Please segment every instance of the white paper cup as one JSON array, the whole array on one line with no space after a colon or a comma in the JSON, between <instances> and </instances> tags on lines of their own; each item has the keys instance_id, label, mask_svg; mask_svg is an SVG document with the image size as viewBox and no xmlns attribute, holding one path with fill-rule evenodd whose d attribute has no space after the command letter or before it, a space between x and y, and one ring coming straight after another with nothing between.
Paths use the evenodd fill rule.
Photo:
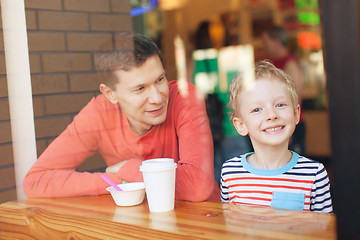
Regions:
<instances>
[{"instance_id":1,"label":"white paper cup","mask_svg":"<svg viewBox=\"0 0 360 240\"><path fill-rule=\"evenodd\" d=\"M173 159L167 158L158 158L144 161L140 167L140 172L141 170L143 175L145 186L146 194L150 212L161 212L170 211L174 209L175 190L175 176L177 164L175 163Z\"/></svg>"}]
</instances>

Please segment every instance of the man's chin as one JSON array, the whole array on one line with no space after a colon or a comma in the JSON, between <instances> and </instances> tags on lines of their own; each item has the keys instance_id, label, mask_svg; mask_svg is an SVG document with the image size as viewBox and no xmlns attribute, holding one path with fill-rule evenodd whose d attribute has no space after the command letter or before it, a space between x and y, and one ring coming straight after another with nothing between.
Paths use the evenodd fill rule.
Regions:
<instances>
[{"instance_id":1,"label":"man's chin","mask_svg":"<svg viewBox=\"0 0 360 240\"><path fill-rule=\"evenodd\" d=\"M163 115L158 117L157 117L152 120L152 125L159 125L165 122L166 118L166 114Z\"/></svg>"}]
</instances>

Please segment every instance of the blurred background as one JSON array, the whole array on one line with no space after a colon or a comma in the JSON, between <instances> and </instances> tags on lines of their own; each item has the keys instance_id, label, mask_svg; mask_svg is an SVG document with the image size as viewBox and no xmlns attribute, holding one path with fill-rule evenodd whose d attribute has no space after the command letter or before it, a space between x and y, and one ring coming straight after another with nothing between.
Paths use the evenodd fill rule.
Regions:
<instances>
[{"instance_id":1,"label":"blurred background","mask_svg":"<svg viewBox=\"0 0 360 240\"><path fill-rule=\"evenodd\" d=\"M192 82L198 86L206 98L214 139L215 151L215 177L218 181L221 165L225 160L252 149L249 139L238 135L229 119L228 98L228 87L235 74L240 71L246 74L253 65L254 61L267 58L261 38L262 31L274 24L284 27L289 35L288 49L297 58L305 77L303 95L304 116L306 120L306 156L318 159L328 165L328 160L331 155L329 121L326 92L326 77L324 71L321 34L321 9L317 0L161 0L35 0L24 0L25 6L35 126L37 155L40 155L47 146L71 121L73 117L94 96L99 95L97 78L93 63L93 54L114 39L121 40L123 32L136 32L148 35L157 43L163 52L168 80L178 79ZM0 150L1 154L0 169L0 202L16 199L16 188L9 105L3 36L3 27L0 35L0 111ZM79 171L96 171L105 167L100 155L96 155L80 166Z\"/></svg>"},{"instance_id":2,"label":"blurred background","mask_svg":"<svg viewBox=\"0 0 360 240\"><path fill-rule=\"evenodd\" d=\"M217 181L222 162L229 158L250 150L251 146L247 138L238 136L229 120L227 104L229 83L237 71L246 76L256 60L269 58L262 40L262 31L274 24L283 27L287 32L289 37L286 48L296 59L304 75L302 102L306 130L304 138L304 155L324 163L329 172L337 218L339 236L353 236L345 239L354 239L358 236L360 209L352 207L358 205L360 182L358 171L360 164L357 152L360 139L360 46L360 5L358 0L172 0L1 0L0 39L0 202L17 199L17 189L16 176L22 161L32 164L55 137L63 131L73 118L88 102L91 98L99 94L97 78L93 60L97 51L123 41L123 32L136 32L148 35L157 43L163 52L168 80L188 81L197 85L206 98L207 108L213 134L215 147L214 176ZM29 55L31 83L29 106L19 110L30 110L35 136L32 153L13 146L16 141L13 128L14 111L11 107L12 91L16 93L19 86L14 86L7 75L6 47L12 40L4 44L5 32L14 22L13 15L3 13L8 4L16 1L23 4L26 22L24 38ZM103 170L105 165L100 155L96 154L79 167L78 171L94 171ZM19 161L17 155L26 155ZM19 64L19 73L23 70Z\"/></svg>"}]
</instances>

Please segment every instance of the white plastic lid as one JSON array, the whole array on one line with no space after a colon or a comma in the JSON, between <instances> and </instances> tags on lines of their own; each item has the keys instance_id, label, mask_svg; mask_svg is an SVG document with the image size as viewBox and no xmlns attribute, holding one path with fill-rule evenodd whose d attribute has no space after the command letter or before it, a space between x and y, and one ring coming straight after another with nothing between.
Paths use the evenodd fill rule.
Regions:
<instances>
[{"instance_id":1,"label":"white plastic lid","mask_svg":"<svg viewBox=\"0 0 360 240\"><path fill-rule=\"evenodd\" d=\"M155 159L152 159L143 161L141 166L140 167L140 171L157 171L168 170L176 168L177 166L173 159L169 158L159 158Z\"/></svg>"}]
</instances>

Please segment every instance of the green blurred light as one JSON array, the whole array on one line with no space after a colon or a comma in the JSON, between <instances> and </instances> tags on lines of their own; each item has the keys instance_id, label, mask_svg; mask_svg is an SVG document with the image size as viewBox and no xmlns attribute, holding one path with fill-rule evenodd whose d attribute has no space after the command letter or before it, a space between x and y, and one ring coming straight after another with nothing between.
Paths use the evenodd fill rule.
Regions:
<instances>
[{"instance_id":1,"label":"green blurred light","mask_svg":"<svg viewBox=\"0 0 360 240\"><path fill-rule=\"evenodd\" d=\"M318 4L318 0L297 0L295 2L295 6L298 8L317 9L319 8Z\"/></svg>"},{"instance_id":2,"label":"green blurred light","mask_svg":"<svg viewBox=\"0 0 360 240\"><path fill-rule=\"evenodd\" d=\"M302 12L298 14L298 21L301 23L312 25L319 25L320 23L320 17L318 13L308 12Z\"/></svg>"}]
</instances>

